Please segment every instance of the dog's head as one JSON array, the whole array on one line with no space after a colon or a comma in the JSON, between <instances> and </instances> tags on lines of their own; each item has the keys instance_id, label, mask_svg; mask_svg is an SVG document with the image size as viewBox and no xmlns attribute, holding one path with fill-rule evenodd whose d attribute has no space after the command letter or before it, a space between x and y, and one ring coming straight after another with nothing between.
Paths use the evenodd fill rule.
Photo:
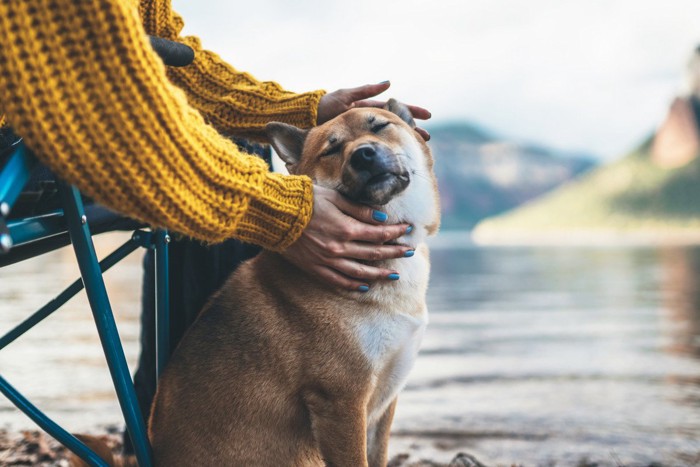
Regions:
<instances>
[{"instance_id":1,"label":"dog's head","mask_svg":"<svg viewBox=\"0 0 700 467\"><path fill-rule=\"evenodd\" d=\"M304 130L282 123L269 123L266 129L273 146L291 174L308 175L316 184L335 189L353 201L374 206L381 206L395 222L408 222L434 225L436 231L438 222L437 187L433 173L433 161L429 148L415 130L415 123L408 108L391 98L384 109L370 108L358 108L347 111L332 120L310 130Z\"/></svg>"}]
</instances>

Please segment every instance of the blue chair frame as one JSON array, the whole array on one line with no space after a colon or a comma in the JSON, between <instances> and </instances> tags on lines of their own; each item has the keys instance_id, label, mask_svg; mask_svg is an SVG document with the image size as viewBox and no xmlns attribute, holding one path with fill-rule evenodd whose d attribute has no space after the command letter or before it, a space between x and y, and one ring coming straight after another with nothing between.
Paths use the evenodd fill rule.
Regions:
<instances>
[{"instance_id":1,"label":"blue chair frame","mask_svg":"<svg viewBox=\"0 0 700 467\"><path fill-rule=\"evenodd\" d=\"M145 423L142 417L103 279L102 274L139 247L155 249L156 265L156 373L158 377L165 366L169 355L168 243L170 239L166 231L159 230L154 232L136 230L128 241L98 263L92 239L85 207L78 189L61 182L58 186L62 209L45 215L25 219L5 220L38 162L20 140L14 146L11 155L0 171L0 248L6 255L13 248L45 244L42 248L35 248L36 253L22 257L33 257L72 242L81 276L52 300L0 338L0 351L55 311L81 290L85 288L108 366L128 432L131 438L139 466L152 467L152 456ZM0 392L44 430L90 465L99 466L107 465L95 452L52 420L14 388L0 374Z\"/></svg>"}]
</instances>

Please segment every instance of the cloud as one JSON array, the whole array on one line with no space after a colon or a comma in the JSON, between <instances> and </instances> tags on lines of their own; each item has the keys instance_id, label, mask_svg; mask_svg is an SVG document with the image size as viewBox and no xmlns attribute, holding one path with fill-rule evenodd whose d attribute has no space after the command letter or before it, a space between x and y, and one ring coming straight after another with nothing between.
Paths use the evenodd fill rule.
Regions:
<instances>
[{"instance_id":1,"label":"cloud","mask_svg":"<svg viewBox=\"0 0 700 467\"><path fill-rule=\"evenodd\" d=\"M669 101L681 87L681 77L687 56L700 39L696 18L700 17L700 3L694 0L646 1L620 0L576 2L561 0L531 0L523 3L510 0L365 0L343 1L303 0L295 2L264 0L242 4L209 1L187 2L177 0L173 5L186 18L186 31L201 36L207 46L235 65L263 79L275 80L292 90L331 89L387 79L393 80L390 95L431 108L436 119L472 119L500 133L522 139L538 141L562 148L594 151L604 157L616 157L651 130L663 116Z\"/></svg>"}]
</instances>

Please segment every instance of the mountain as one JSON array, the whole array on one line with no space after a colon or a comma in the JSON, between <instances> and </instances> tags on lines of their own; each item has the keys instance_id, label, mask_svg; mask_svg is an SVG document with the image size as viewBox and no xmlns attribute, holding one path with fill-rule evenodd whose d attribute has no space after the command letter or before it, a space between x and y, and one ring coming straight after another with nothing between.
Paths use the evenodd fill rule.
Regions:
<instances>
[{"instance_id":1,"label":"mountain","mask_svg":"<svg viewBox=\"0 0 700 467\"><path fill-rule=\"evenodd\" d=\"M473 124L458 122L429 128L432 136L430 143L435 159L435 169L439 183L443 214L442 229L471 229L484 218L497 215L522 204L555 188L592 168L595 164L592 158L582 154L557 152L535 145L517 143L503 139Z\"/></svg>"},{"instance_id":2,"label":"mountain","mask_svg":"<svg viewBox=\"0 0 700 467\"><path fill-rule=\"evenodd\" d=\"M700 237L700 148L698 141L700 126L698 98L691 96L676 99L671 105L666 119L657 132L649 137L634 151L616 162L599 168L576 181L513 211L482 222L473 233L477 241L488 243L519 242L554 242L606 240L615 237L631 240L638 238L643 241L697 241Z\"/></svg>"},{"instance_id":3,"label":"mountain","mask_svg":"<svg viewBox=\"0 0 700 467\"><path fill-rule=\"evenodd\" d=\"M700 130L700 46L694 50L687 67L685 93L675 98L670 105L666 116L659 128L630 154L611 164L601 167L578 180L524 206L481 223L473 233L477 241L493 243L532 242L564 242L589 243L593 241L658 242L700 242Z\"/></svg>"}]
</instances>

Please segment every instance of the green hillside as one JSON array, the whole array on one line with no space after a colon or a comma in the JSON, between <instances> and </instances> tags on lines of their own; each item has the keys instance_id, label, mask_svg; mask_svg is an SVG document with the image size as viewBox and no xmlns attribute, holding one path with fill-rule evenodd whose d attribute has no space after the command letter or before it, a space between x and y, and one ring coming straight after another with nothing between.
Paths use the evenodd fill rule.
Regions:
<instances>
[{"instance_id":1,"label":"green hillside","mask_svg":"<svg viewBox=\"0 0 700 467\"><path fill-rule=\"evenodd\" d=\"M601 167L566 185L513 211L485 220L476 227L475 238L487 241L494 238L505 239L512 237L590 232L625 233L681 233L700 232L700 158L696 158L685 166L673 169L660 168L650 160L649 154L652 138L649 138L634 152L614 163Z\"/></svg>"}]
</instances>

